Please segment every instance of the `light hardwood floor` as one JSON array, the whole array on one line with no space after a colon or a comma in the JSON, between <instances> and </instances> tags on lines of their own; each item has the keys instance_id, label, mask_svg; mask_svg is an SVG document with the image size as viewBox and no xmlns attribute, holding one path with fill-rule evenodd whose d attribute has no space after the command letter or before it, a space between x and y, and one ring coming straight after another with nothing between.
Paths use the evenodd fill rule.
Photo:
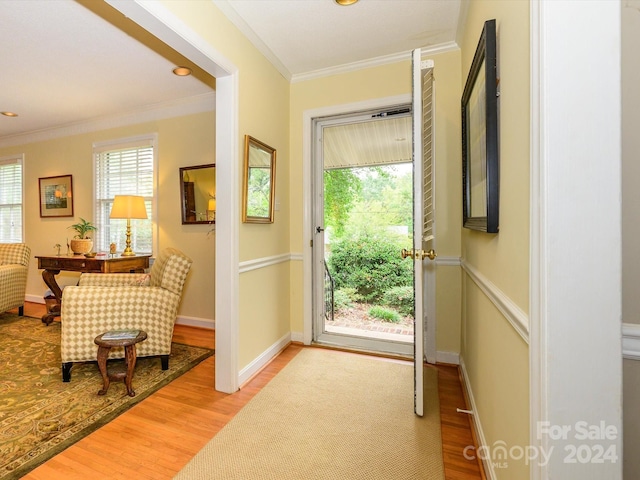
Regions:
<instances>
[{"instance_id":1,"label":"light hardwood floor","mask_svg":"<svg viewBox=\"0 0 640 480\"><path fill-rule=\"evenodd\" d=\"M35 469L23 478L30 480L137 478L154 480L171 478L247 403L303 348L310 348L292 343L279 355L236 393L230 395L214 391L214 357L209 358L115 419ZM438 370L440 409L442 426L443 456L447 480L468 480L485 478L477 461L466 460L463 455L464 446L475 444L468 415L456 412L456 408L466 408L457 366L437 365ZM215 331L177 325L174 334L174 341L194 345L214 348ZM44 305L29 303L25 306L25 315L38 317L44 313Z\"/></svg>"}]
</instances>

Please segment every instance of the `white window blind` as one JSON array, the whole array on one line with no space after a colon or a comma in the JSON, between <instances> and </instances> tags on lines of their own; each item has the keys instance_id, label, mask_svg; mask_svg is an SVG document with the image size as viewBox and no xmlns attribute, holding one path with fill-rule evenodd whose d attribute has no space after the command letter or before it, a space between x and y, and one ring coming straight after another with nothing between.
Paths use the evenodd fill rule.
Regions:
<instances>
[{"instance_id":1,"label":"white window blind","mask_svg":"<svg viewBox=\"0 0 640 480\"><path fill-rule=\"evenodd\" d=\"M95 171L95 224L97 228L94 237L94 250L108 252L110 243L116 243L119 253L125 248L127 219L110 219L109 216L115 195L138 195L144 197L148 219L144 220L131 220L131 246L134 252L141 254L151 254L153 249L153 227L155 216L154 206L155 174L155 152L154 137L146 137L119 143L111 143L94 146Z\"/></svg>"},{"instance_id":2,"label":"white window blind","mask_svg":"<svg viewBox=\"0 0 640 480\"><path fill-rule=\"evenodd\" d=\"M23 189L22 156L0 159L0 242L5 243L21 243L23 240Z\"/></svg>"}]
</instances>

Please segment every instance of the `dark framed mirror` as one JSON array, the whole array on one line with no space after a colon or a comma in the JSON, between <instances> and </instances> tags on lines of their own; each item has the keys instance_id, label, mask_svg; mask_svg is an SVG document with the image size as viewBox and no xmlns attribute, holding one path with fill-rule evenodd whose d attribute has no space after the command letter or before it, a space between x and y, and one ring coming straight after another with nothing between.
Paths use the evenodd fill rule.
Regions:
<instances>
[{"instance_id":1,"label":"dark framed mirror","mask_svg":"<svg viewBox=\"0 0 640 480\"><path fill-rule=\"evenodd\" d=\"M216 199L216 185L215 164L206 164L197 166L183 167L179 168L182 221L182 224L208 224L215 223Z\"/></svg>"},{"instance_id":2,"label":"dark framed mirror","mask_svg":"<svg viewBox=\"0 0 640 480\"><path fill-rule=\"evenodd\" d=\"M485 22L466 83L462 98L463 212L463 227L490 233L497 233L499 228L499 151L497 70L496 21L490 20Z\"/></svg>"}]
</instances>

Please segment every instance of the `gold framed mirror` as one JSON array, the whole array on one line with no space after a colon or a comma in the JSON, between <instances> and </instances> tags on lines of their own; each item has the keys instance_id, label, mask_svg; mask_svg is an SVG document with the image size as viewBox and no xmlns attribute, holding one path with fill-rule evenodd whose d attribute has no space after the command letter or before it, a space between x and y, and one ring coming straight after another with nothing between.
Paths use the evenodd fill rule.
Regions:
<instances>
[{"instance_id":1,"label":"gold framed mirror","mask_svg":"<svg viewBox=\"0 0 640 480\"><path fill-rule=\"evenodd\" d=\"M208 164L199 166L183 167L179 168L181 200L182 224L208 224L215 223L216 197L216 185L215 164Z\"/></svg>"},{"instance_id":2,"label":"gold framed mirror","mask_svg":"<svg viewBox=\"0 0 640 480\"><path fill-rule=\"evenodd\" d=\"M243 223L274 223L275 182L276 150L249 135L245 135L244 175L243 196Z\"/></svg>"}]
</instances>

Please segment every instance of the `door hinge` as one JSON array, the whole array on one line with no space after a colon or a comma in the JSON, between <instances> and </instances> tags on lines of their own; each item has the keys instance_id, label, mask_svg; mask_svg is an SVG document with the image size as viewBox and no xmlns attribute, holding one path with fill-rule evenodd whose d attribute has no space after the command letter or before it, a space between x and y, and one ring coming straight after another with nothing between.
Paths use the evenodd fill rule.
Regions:
<instances>
[{"instance_id":1,"label":"door hinge","mask_svg":"<svg viewBox=\"0 0 640 480\"><path fill-rule=\"evenodd\" d=\"M313 248L313 239L311 239L310 242L310 247Z\"/></svg>"}]
</instances>

